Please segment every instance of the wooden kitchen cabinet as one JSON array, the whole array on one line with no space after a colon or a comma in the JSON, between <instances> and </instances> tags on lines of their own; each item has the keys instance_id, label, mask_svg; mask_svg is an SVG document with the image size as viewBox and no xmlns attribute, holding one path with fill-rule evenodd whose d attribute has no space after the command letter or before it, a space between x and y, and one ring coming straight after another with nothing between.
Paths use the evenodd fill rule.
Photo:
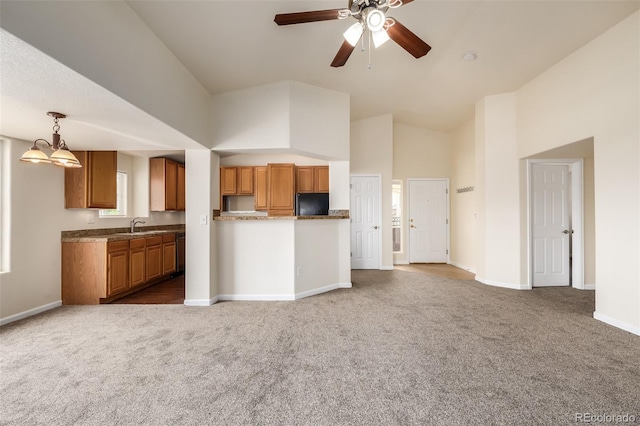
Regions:
<instances>
[{"instance_id":1,"label":"wooden kitchen cabinet","mask_svg":"<svg viewBox=\"0 0 640 426\"><path fill-rule=\"evenodd\" d=\"M88 208L115 209L117 205L117 151L73 151L83 167L81 168L65 168L65 208Z\"/></svg>"},{"instance_id":2,"label":"wooden kitchen cabinet","mask_svg":"<svg viewBox=\"0 0 640 426\"><path fill-rule=\"evenodd\" d=\"M183 164L178 163L177 176L177 211L186 211L186 170Z\"/></svg>"},{"instance_id":3,"label":"wooden kitchen cabinet","mask_svg":"<svg viewBox=\"0 0 640 426\"><path fill-rule=\"evenodd\" d=\"M129 276L130 288L136 287L145 283L146 281L146 239L144 238L130 240L129 261Z\"/></svg>"},{"instance_id":4,"label":"wooden kitchen cabinet","mask_svg":"<svg viewBox=\"0 0 640 426\"><path fill-rule=\"evenodd\" d=\"M151 211L176 211L185 209L184 202L185 181L184 176L184 169L179 172L179 163L169 159L163 158L150 158L150 207ZM179 200L181 196L183 205L179 206ZM182 178L179 177L182 173Z\"/></svg>"},{"instance_id":5,"label":"wooden kitchen cabinet","mask_svg":"<svg viewBox=\"0 0 640 426\"><path fill-rule=\"evenodd\" d=\"M255 193L254 197L255 207L256 211L268 211L268 185L267 170L267 166L258 166L254 168L254 173L255 181L254 185Z\"/></svg>"},{"instance_id":6,"label":"wooden kitchen cabinet","mask_svg":"<svg viewBox=\"0 0 640 426\"><path fill-rule=\"evenodd\" d=\"M236 195L237 191L237 171L236 167L220 167L220 191L221 195Z\"/></svg>"},{"instance_id":7,"label":"wooden kitchen cabinet","mask_svg":"<svg viewBox=\"0 0 640 426\"><path fill-rule=\"evenodd\" d=\"M295 165L291 163L271 163L267 165L268 191L268 216L293 216L295 209Z\"/></svg>"},{"instance_id":8,"label":"wooden kitchen cabinet","mask_svg":"<svg viewBox=\"0 0 640 426\"><path fill-rule=\"evenodd\" d=\"M129 278L128 274L129 270L129 241L118 241L116 242L111 242L107 244L107 286L106 297L109 297L129 289Z\"/></svg>"},{"instance_id":9,"label":"wooden kitchen cabinet","mask_svg":"<svg viewBox=\"0 0 640 426\"><path fill-rule=\"evenodd\" d=\"M296 166L296 193L329 193L329 170L328 166Z\"/></svg>"},{"instance_id":10,"label":"wooden kitchen cabinet","mask_svg":"<svg viewBox=\"0 0 640 426\"><path fill-rule=\"evenodd\" d=\"M329 193L329 166L314 166L314 193Z\"/></svg>"},{"instance_id":11,"label":"wooden kitchen cabinet","mask_svg":"<svg viewBox=\"0 0 640 426\"><path fill-rule=\"evenodd\" d=\"M238 167L220 167L220 189L221 195L254 195L254 167L250 166L240 166Z\"/></svg>"},{"instance_id":12,"label":"wooden kitchen cabinet","mask_svg":"<svg viewBox=\"0 0 640 426\"><path fill-rule=\"evenodd\" d=\"M240 195L254 195L254 167L244 167L238 167L237 194Z\"/></svg>"},{"instance_id":13,"label":"wooden kitchen cabinet","mask_svg":"<svg viewBox=\"0 0 640 426\"><path fill-rule=\"evenodd\" d=\"M72 305L88 305L108 302L136 291L146 285L150 285L176 271L176 233L168 233L160 235L114 241L62 242L62 303Z\"/></svg>"},{"instance_id":14,"label":"wooden kitchen cabinet","mask_svg":"<svg viewBox=\"0 0 640 426\"><path fill-rule=\"evenodd\" d=\"M314 173L313 166L296 166L296 193L312 193L314 188Z\"/></svg>"},{"instance_id":15,"label":"wooden kitchen cabinet","mask_svg":"<svg viewBox=\"0 0 640 426\"><path fill-rule=\"evenodd\" d=\"M147 281L152 281L161 277L163 273L163 264L162 266L163 255L162 236L155 237L148 237L146 240L146 277Z\"/></svg>"},{"instance_id":16,"label":"wooden kitchen cabinet","mask_svg":"<svg viewBox=\"0 0 640 426\"><path fill-rule=\"evenodd\" d=\"M162 236L162 251L163 255L162 264L162 275L168 275L175 272L177 270L176 266L176 243L175 234L167 234Z\"/></svg>"}]
</instances>

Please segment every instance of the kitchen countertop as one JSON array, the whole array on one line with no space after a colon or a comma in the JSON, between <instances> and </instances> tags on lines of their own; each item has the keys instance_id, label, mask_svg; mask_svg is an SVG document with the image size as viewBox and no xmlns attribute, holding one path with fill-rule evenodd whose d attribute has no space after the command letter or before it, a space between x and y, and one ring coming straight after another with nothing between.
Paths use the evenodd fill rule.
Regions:
<instances>
[{"instance_id":1,"label":"kitchen countertop","mask_svg":"<svg viewBox=\"0 0 640 426\"><path fill-rule=\"evenodd\" d=\"M241 214L227 214L213 217L213 220L218 221L262 221L285 220L324 220L347 219L349 218L349 210L331 210L328 215L318 215L296 216L271 216L263 215Z\"/></svg>"},{"instance_id":2,"label":"kitchen countertop","mask_svg":"<svg viewBox=\"0 0 640 426\"><path fill-rule=\"evenodd\" d=\"M61 242L107 242L128 240L158 236L169 233L182 233L186 230L184 225L169 225L165 226L145 227L136 228L136 232L130 233L128 228L115 228L87 230L62 231L61 236Z\"/></svg>"}]
</instances>

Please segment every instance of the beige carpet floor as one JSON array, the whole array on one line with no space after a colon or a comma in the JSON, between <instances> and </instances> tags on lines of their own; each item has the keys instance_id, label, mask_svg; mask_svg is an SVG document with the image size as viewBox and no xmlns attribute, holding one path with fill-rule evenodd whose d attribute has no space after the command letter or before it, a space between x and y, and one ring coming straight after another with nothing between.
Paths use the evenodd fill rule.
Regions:
<instances>
[{"instance_id":1,"label":"beige carpet floor","mask_svg":"<svg viewBox=\"0 0 640 426\"><path fill-rule=\"evenodd\" d=\"M632 415L640 423L640 338L592 319L594 293L567 288L518 291L489 287L473 281L405 271L353 271L353 287L293 302L223 302L210 307L186 307L179 305L133 305L65 306L0 328L0 425L246 425L484 425L575 424L576 415Z\"/></svg>"}]
</instances>

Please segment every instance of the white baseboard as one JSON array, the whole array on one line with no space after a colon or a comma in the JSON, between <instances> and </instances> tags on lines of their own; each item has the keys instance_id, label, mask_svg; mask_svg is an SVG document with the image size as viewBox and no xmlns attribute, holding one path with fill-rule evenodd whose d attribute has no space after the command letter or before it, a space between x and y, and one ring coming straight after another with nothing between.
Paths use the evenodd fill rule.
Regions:
<instances>
[{"instance_id":1,"label":"white baseboard","mask_svg":"<svg viewBox=\"0 0 640 426\"><path fill-rule=\"evenodd\" d=\"M25 311L0 319L0 326L4 325L38 314L61 306L63 301L59 300L58 301L47 304Z\"/></svg>"},{"instance_id":2,"label":"white baseboard","mask_svg":"<svg viewBox=\"0 0 640 426\"><path fill-rule=\"evenodd\" d=\"M210 306L214 304L220 300L218 296L214 298L210 299L185 299L184 301L184 305L187 306Z\"/></svg>"},{"instance_id":3,"label":"white baseboard","mask_svg":"<svg viewBox=\"0 0 640 426\"><path fill-rule=\"evenodd\" d=\"M394 269L393 266L382 266L378 269L381 270L385 270L392 271Z\"/></svg>"},{"instance_id":4,"label":"white baseboard","mask_svg":"<svg viewBox=\"0 0 640 426\"><path fill-rule=\"evenodd\" d=\"M599 313L597 311L593 313L593 318L615 327L636 335L640 336L640 328L627 323L616 319L606 315Z\"/></svg>"},{"instance_id":5,"label":"white baseboard","mask_svg":"<svg viewBox=\"0 0 640 426\"><path fill-rule=\"evenodd\" d=\"M330 285L315 289L295 294L295 298L296 300L312 296L330 291L340 288L340 284L334 284Z\"/></svg>"},{"instance_id":6,"label":"white baseboard","mask_svg":"<svg viewBox=\"0 0 640 426\"><path fill-rule=\"evenodd\" d=\"M594 284L584 284L584 286L583 290L596 290L596 285Z\"/></svg>"},{"instance_id":7,"label":"white baseboard","mask_svg":"<svg viewBox=\"0 0 640 426\"><path fill-rule=\"evenodd\" d=\"M217 300L222 301L292 301L312 296L341 288L352 288L352 282L348 282L346 283L338 283L329 285L303 292L292 294L225 294L217 296Z\"/></svg>"},{"instance_id":8,"label":"white baseboard","mask_svg":"<svg viewBox=\"0 0 640 426\"><path fill-rule=\"evenodd\" d=\"M399 265L408 265L410 264L409 261L405 260L402 260L394 262L394 264Z\"/></svg>"},{"instance_id":9,"label":"white baseboard","mask_svg":"<svg viewBox=\"0 0 640 426\"><path fill-rule=\"evenodd\" d=\"M225 294L217 296L219 301L288 301L295 300L295 294L229 294L223 295Z\"/></svg>"},{"instance_id":10,"label":"white baseboard","mask_svg":"<svg viewBox=\"0 0 640 426\"><path fill-rule=\"evenodd\" d=\"M475 274L477 272L472 268L470 268L461 264L454 262L451 261L448 263L456 267L467 271Z\"/></svg>"},{"instance_id":11,"label":"white baseboard","mask_svg":"<svg viewBox=\"0 0 640 426\"><path fill-rule=\"evenodd\" d=\"M528 290L529 288L525 285L516 284L512 283L506 283L489 280L483 278L476 275L475 280L481 283L492 286L512 289L519 290Z\"/></svg>"}]
</instances>

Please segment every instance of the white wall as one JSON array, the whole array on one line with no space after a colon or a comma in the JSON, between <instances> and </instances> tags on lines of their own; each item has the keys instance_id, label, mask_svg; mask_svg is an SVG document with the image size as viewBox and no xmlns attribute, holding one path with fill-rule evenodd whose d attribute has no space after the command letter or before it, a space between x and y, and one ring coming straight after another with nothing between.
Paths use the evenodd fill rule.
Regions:
<instances>
[{"instance_id":1,"label":"white wall","mask_svg":"<svg viewBox=\"0 0 640 426\"><path fill-rule=\"evenodd\" d=\"M407 215L409 211L407 178L449 178L451 173L450 164L450 135L445 133L394 122L393 127L393 180L403 180L403 189L402 206L404 214L401 239L403 251L399 253L394 253L394 263L408 263L409 253L409 235L407 227L408 220Z\"/></svg>"},{"instance_id":2,"label":"white wall","mask_svg":"<svg viewBox=\"0 0 640 426\"><path fill-rule=\"evenodd\" d=\"M450 241L450 255L451 263L466 270L475 271L475 239L476 233L475 226L476 222L475 217L476 210L475 197L475 192L467 192L457 193L455 189L465 187L474 187L476 182L475 169L475 121L471 120L453 131L451 135L451 179L450 198L451 202Z\"/></svg>"},{"instance_id":3,"label":"white wall","mask_svg":"<svg viewBox=\"0 0 640 426\"><path fill-rule=\"evenodd\" d=\"M382 260L381 269L393 269L392 223L391 214L392 203L391 199L393 170L393 123L391 114L379 116L356 121L351 123L350 170L351 175L367 175L365 174L381 175L381 205L382 216L381 220L382 244Z\"/></svg>"},{"instance_id":4,"label":"white wall","mask_svg":"<svg viewBox=\"0 0 640 426\"><path fill-rule=\"evenodd\" d=\"M324 288L334 288L340 285L340 273L339 222L349 222L345 220L300 220L295 222L295 266L296 270L295 285L295 291L297 295L308 293L312 293Z\"/></svg>"},{"instance_id":5,"label":"white wall","mask_svg":"<svg viewBox=\"0 0 640 426\"><path fill-rule=\"evenodd\" d=\"M516 129L516 97L515 92L501 95L487 96L478 102L476 108L483 111L476 118L476 132L483 131L480 142L476 144L476 155L482 150L482 154L476 158L476 181L481 183L476 190L476 200L480 200L477 207L482 219L477 221L477 229L482 227L482 232L476 234L476 246L479 256L476 263L476 280L489 284L515 288L523 288L521 273L520 182L520 166L517 156ZM479 125L478 120L484 121Z\"/></svg>"},{"instance_id":6,"label":"white wall","mask_svg":"<svg viewBox=\"0 0 640 426\"><path fill-rule=\"evenodd\" d=\"M591 137L594 137L594 176L596 247L596 318L640 335L640 271L638 267L640 256L640 13L637 12L554 66L517 91L518 125L518 153L522 157Z\"/></svg>"},{"instance_id":7,"label":"white wall","mask_svg":"<svg viewBox=\"0 0 640 426\"><path fill-rule=\"evenodd\" d=\"M297 152L306 153L323 158L334 160L349 160L350 99L348 94L325 89L294 81L290 83L290 94L291 98L290 113L290 134L291 148Z\"/></svg>"},{"instance_id":8,"label":"white wall","mask_svg":"<svg viewBox=\"0 0 640 426\"><path fill-rule=\"evenodd\" d=\"M212 99L213 149L219 152L239 152L258 153L273 152L285 154L289 153L328 160L349 160L349 98L347 94L308 85L293 81L284 81L277 83L249 88L216 95Z\"/></svg>"},{"instance_id":9,"label":"white wall","mask_svg":"<svg viewBox=\"0 0 640 426\"><path fill-rule=\"evenodd\" d=\"M2 233L3 244L7 244L10 257L8 265L3 265L4 270L0 275L0 321L5 322L23 314L58 305L61 301L61 231L83 229L128 228L130 218L98 218L98 210L64 209L64 169L51 165L23 163L17 159L32 145L28 142L4 138L2 181L8 188L7 202L2 211L11 224ZM184 223L184 214L177 212L153 213L144 226ZM119 156L119 165L125 168L133 164L131 157Z\"/></svg>"},{"instance_id":10,"label":"white wall","mask_svg":"<svg viewBox=\"0 0 640 426\"><path fill-rule=\"evenodd\" d=\"M210 95L125 2L105 1L63 2L13 2L0 2L1 25L5 29L63 64L193 139L206 146L210 146L209 107Z\"/></svg>"},{"instance_id":11,"label":"white wall","mask_svg":"<svg viewBox=\"0 0 640 426\"><path fill-rule=\"evenodd\" d=\"M186 255L185 278L185 305L209 305L217 301L218 289L218 232L216 224L212 219L213 209L219 209L219 156L206 148L202 150L185 150L186 192Z\"/></svg>"},{"instance_id":12,"label":"white wall","mask_svg":"<svg viewBox=\"0 0 640 426\"><path fill-rule=\"evenodd\" d=\"M218 231L217 243L220 267L217 272L220 284L219 292L221 300L293 300L295 291L295 237L293 220L273 220L257 221L215 221Z\"/></svg>"},{"instance_id":13,"label":"white wall","mask_svg":"<svg viewBox=\"0 0 640 426\"><path fill-rule=\"evenodd\" d=\"M213 148L217 151L271 150L278 149L283 151L290 149L289 120L290 101L289 96L289 81L276 83L214 95L211 104L211 123L213 134Z\"/></svg>"}]
</instances>

